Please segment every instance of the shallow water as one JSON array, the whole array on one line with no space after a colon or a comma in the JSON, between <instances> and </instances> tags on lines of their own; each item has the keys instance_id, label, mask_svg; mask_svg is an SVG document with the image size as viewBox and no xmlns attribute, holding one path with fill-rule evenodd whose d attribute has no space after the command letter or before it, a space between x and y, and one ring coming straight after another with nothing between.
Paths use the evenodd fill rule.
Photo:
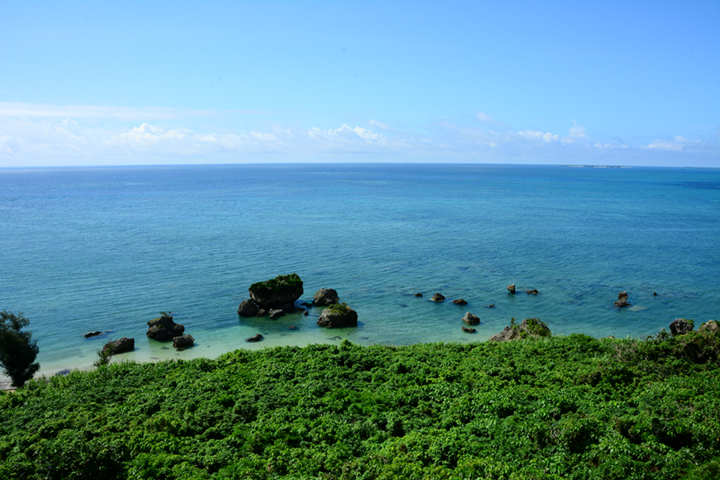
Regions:
<instances>
[{"instance_id":1,"label":"shallow water","mask_svg":"<svg viewBox=\"0 0 720 480\"><path fill-rule=\"evenodd\" d=\"M516 318L539 317L557 334L580 332L595 336L643 336L655 333L679 316L702 322L720 315L720 170L639 168L607 169L548 166L447 165L239 165L221 166L128 167L0 170L0 309L24 312L40 348L41 373L50 374L66 368L89 368L96 359L96 350L111 338L135 337L136 351L115 358L145 361L167 358L213 357L229 350L350 340L362 344L485 340ZM279 320L238 318L236 308L253 282L295 271L305 281L305 301L320 287L337 288L341 298L358 311L361 326L356 329L326 330L315 326L319 308L307 317L292 315ZM195 347L180 352L145 337L146 322L166 310L198 341ZM473 336L460 331L461 317L470 310L483 320ZM618 310L612 303L627 289L633 307ZM436 290L448 297L446 303L434 304L428 299ZM252 345L243 339L260 332L266 340ZM100 337L82 338L88 330L110 331ZM505 285L517 283L518 295L508 295ZM463 297L470 305L454 306L450 300ZM537 287L539 296L523 293Z\"/></svg>"}]
</instances>

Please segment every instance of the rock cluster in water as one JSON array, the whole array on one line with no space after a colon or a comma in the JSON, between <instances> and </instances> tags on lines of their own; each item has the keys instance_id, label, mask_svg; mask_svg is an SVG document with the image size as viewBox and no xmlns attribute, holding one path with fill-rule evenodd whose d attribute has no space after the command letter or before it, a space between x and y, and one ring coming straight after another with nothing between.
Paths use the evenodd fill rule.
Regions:
<instances>
[{"instance_id":1,"label":"rock cluster in water","mask_svg":"<svg viewBox=\"0 0 720 480\"><path fill-rule=\"evenodd\" d=\"M358 318L357 312L343 303L330 306L322 312L317 322L319 326L331 328L356 327Z\"/></svg>"},{"instance_id":2,"label":"rock cluster in water","mask_svg":"<svg viewBox=\"0 0 720 480\"><path fill-rule=\"evenodd\" d=\"M104 353L112 355L132 351L134 350L134 339L132 338L122 337L121 339L109 342L104 345L103 350Z\"/></svg>"},{"instance_id":3,"label":"rock cluster in water","mask_svg":"<svg viewBox=\"0 0 720 480\"><path fill-rule=\"evenodd\" d=\"M304 292L303 287L303 282L297 274L293 273L291 274L278 276L272 279L256 283L250 286L248 290L251 298L243 301L239 306L238 311L239 315L245 317L255 317L268 315L274 319L278 318L286 313L293 313L297 311L295 303Z\"/></svg>"},{"instance_id":4,"label":"rock cluster in water","mask_svg":"<svg viewBox=\"0 0 720 480\"><path fill-rule=\"evenodd\" d=\"M631 303L628 302L628 295L626 291L625 291L618 293L618 299L614 304L619 307L622 307L631 306Z\"/></svg>"},{"instance_id":5,"label":"rock cluster in water","mask_svg":"<svg viewBox=\"0 0 720 480\"><path fill-rule=\"evenodd\" d=\"M190 347L194 344L194 338L190 335L184 335L185 327L181 324L175 323L172 316L163 312L160 317L154 319L147 322L148 328L146 335L155 340L163 342L173 340L173 347L182 349Z\"/></svg>"}]
</instances>

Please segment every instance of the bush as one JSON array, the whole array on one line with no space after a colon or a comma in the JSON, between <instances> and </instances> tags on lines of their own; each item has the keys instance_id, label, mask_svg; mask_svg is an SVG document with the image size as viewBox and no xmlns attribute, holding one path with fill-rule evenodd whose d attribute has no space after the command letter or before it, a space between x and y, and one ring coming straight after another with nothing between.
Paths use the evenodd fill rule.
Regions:
<instances>
[{"instance_id":1,"label":"bush","mask_svg":"<svg viewBox=\"0 0 720 480\"><path fill-rule=\"evenodd\" d=\"M21 388L40 368L39 364L34 362L39 351L36 342L32 340L32 334L21 329L29 325L29 321L20 313L16 315L8 311L1 311L0 316L0 364L12 381L12 387Z\"/></svg>"}]
</instances>

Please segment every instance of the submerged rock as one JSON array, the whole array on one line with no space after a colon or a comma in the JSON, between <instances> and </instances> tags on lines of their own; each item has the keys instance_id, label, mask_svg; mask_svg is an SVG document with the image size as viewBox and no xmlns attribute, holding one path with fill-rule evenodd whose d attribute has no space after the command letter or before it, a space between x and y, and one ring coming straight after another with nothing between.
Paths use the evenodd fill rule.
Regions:
<instances>
[{"instance_id":1,"label":"submerged rock","mask_svg":"<svg viewBox=\"0 0 720 480\"><path fill-rule=\"evenodd\" d=\"M508 290L510 294L515 294L516 292L516 288L515 284L512 284L507 286L507 290Z\"/></svg>"},{"instance_id":2,"label":"submerged rock","mask_svg":"<svg viewBox=\"0 0 720 480\"><path fill-rule=\"evenodd\" d=\"M457 305L467 305L468 302L461 298L459 299L453 300L453 303Z\"/></svg>"},{"instance_id":3,"label":"submerged rock","mask_svg":"<svg viewBox=\"0 0 720 480\"><path fill-rule=\"evenodd\" d=\"M538 295L538 293L539 293L537 289L531 289L526 291L527 294Z\"/></svg>"},{"instance_id":4,"label":"submerged rock","mask_svg":"<svg viewBox=\"0 0 720 480\"><path fill-rule=\"evenodd\" d=\"M255 301L251 299L247 299L240 303L238 310L238 315L245 317L253 317L257 316L258 312L260 309L258 305Z\"/></svg>"},{"instance_id":5,"label":"submerged rock","mask_svg":"<svg viewBox=\"0 0 720 480\"><path fill-rule=\"evenodd\" d=\"M159 341L167 341L171 340L175 337L183 335L184 330L184 326L180 324L176 324L173 320L173 317L169 315L163 315L160 317L147 322L149 327L146 334L149 337Z\"/></svg>"},{"instance_id":6,"label":"submerged rock","mask_svg":"<svg viewBox=\"0 0 720 480\"><path fill-rule=\"evenodd\" d=\"M284 313L283 309L270 309L269 313L269 317L272 319L276 319L281 317Z\"/></svg>"},{"instance_id":7,"label":"submerged rock","mask_svg":"<svg viewBox=\"0 0 720 480\"><path fill-rule=\"evenodd\" d=\"M84 338L89 338L95 336L101 335L103 333L99 331L91 331L84 334Z\"/></svg>"},{"instance_id":8,"label":"submerged rock","mask_svg":"<svg viewBox=\"0 0 720 480\"><path fill-rule=\"evenodd\" d=\"M489 304L491 305L486 305L485 308L494 308L495 306L495 304Z\"/></svg>"},{"instance_id":9,"label":"submerged rock","mask_svg":"<svg viewBox=\"0 0 720 480\"><path fill-rule=\"evenodd\" d=\"M313 304L317 306L327 306L339 303L339 299L336 289L331 289L322 288L317 291L313 297Z\"/></svg>"},{"instance_id":10,"label":"submerged rock","mask_svg":"<svg viewBox=\"0 0 720 480\"><path fill-rule=\"evenodd\" d=\"M109 342L104 345L103 350L104 352L109 353L113 355L131 351L135 350L134 349L134 339L132 338L122 337L121 339Z\"/></svg>"},{"instance_id":11,"label":"submerged rock","mask_svg":"<svg viewBox=\"0 0 720 480\"><path fill-rule=\"evenodd\" d=\"M467 333L476 333L476 329L474 328L463 326L461 327L462 331L463 331Z\"/></svg>"},{"instance_id":12,"label":"submerged rock","mask_svg":"<svg viewBox=\"0 0 720 480\"><path fill-rule=\"evenodd\" d=\"M250 297L257 303L260 308L268 310L272 308L276 309L288 304L293 304L303 293L303 282L297 274L293 273L292 274L281 276L265 281L253 284L249 289Z\"/></svg>"},{"instance_id":13,"label":"submerged rock","mask_svg":"<svg viewBox=\"0 0 720 480\"><path fill-rule=\"evenodd\" d=\"M694 325L691 321L681 318L682 319L677 319L672 322L669 327L672 335L682 335L686 334L690 332L694 329Z\"/></svg>"},{"instance_id":14,"label":"submerged rock","mask_svg":"<svg viewBox=\"0 0 720 480\"><path fill-rule=\"evenodd\" d=\"M431 300L434 302L442 302L446 299L445 298L442 294L438 293L436 293L432 296Z\"/></svg>"},{"instance_id":15,"label":"submerged rock","mask_svg":"<svg viewBox=\"0 0 720 480\"><path fill-rule=\"evenodd\" d=\"M184 334L186 335L178 336L173 338L173 348L186 348L194 345L194 338L188 334Z\"/></svg>"},{"instance_id":16,"label":"submerged rock","mask_svg":"<svg viewBox=\"0 0 720 480\"><path fill-rule=\"evenodd\" d=\"M263 338L263 336L259 333L255 335L246 339L245 341L248 342L257 342L262 340Z\"/></svg>"},{"instance_id":17,"label":"submerged rock","mask_svg":"<svg viewBox=\"0 0 720 480\"><path fill-rule=\"evenodd\" d=\"M423 294L418 292L419 293L415 293L414 296L417 297L423 297Z\"/></svg>"},{"instance_id":18,"label":"submerged rock","mask_svg":"<svg viewBox=\"0 0 720 480\"><path fill-rule=\"evenodd\" d=\"M463 322L469 325L476 325L480 323L480 318L470 312L466 312L465 316L462 319Z\"/></svg>"},{"instance_id":19,"label":"submerged rock","mask_svg":"<svg viewBox=\"0 0 720 480\"><path fill-rule=\"evenodd\" d=\"M357 321L358 317L357 312L343 303L330 306L323 311L318 319L317 323L319 326L331 328L353 327L357 327Z\"/></svg>"},{"instance_id":20,"label":"submerged rock","mask_svg":"<svg viewBox=\"0 0 720 480\"><path fill-rule=\"evenodd\" d=\"M618 299L614 304L619 307L622 307L631 306L631 303L628 302L628 295L626 291L625 291L618 293Z\"/></svg>"}]
</instances>

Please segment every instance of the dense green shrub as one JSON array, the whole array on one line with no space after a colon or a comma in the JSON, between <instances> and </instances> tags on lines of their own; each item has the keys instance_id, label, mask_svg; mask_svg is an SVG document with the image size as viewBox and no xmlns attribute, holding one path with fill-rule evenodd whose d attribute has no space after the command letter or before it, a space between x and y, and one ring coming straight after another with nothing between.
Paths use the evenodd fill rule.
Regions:
<instances>
[{"instance_id":1,"label":"dense green shrub","mask_svg":"<svg viewBox=\"0 0 720 480\"><path fill-rule=\"evenodd\" d=\"M270 291L277 291L284 287L299 285L303 283L300 277L295 273L278 276L273 279L255 283L250 286L249 291L254 292L263 289Z\"/></svg>"},{"instance_id":2,"label":"dense green shrub","mask_svg":"<svg viewBox=\"0 0 720 480\"><path fill-rule=\"evenodd\" d=\"M29 325L29 320L20 313L14 314L8 311L1 311L0 316L0 365L12 381L12 386L19 388L32 378L39 369L39 364L34 362L39 351L36 342L32 340L32 333L22 330Z\"/></svg>"},{"instance_id":3,"label":"dense green shrub","mask_svg":"<svg viewBox=\"0 0 720 480\"><path fill-rule=\"evenodd\" d=\"M173 361L150 364L119 363L61 377L34 380L18 392L0 395L0 478L257 478L369 479L373 478L636 479L715 478L720 460L720 370L717 334L695 332L677 337L660 336L643 340L596 339L582 335L484 343L362 347L351 344L272 348L253 352L238 350L213 360Z\"/></svg>"}]
</instances>

